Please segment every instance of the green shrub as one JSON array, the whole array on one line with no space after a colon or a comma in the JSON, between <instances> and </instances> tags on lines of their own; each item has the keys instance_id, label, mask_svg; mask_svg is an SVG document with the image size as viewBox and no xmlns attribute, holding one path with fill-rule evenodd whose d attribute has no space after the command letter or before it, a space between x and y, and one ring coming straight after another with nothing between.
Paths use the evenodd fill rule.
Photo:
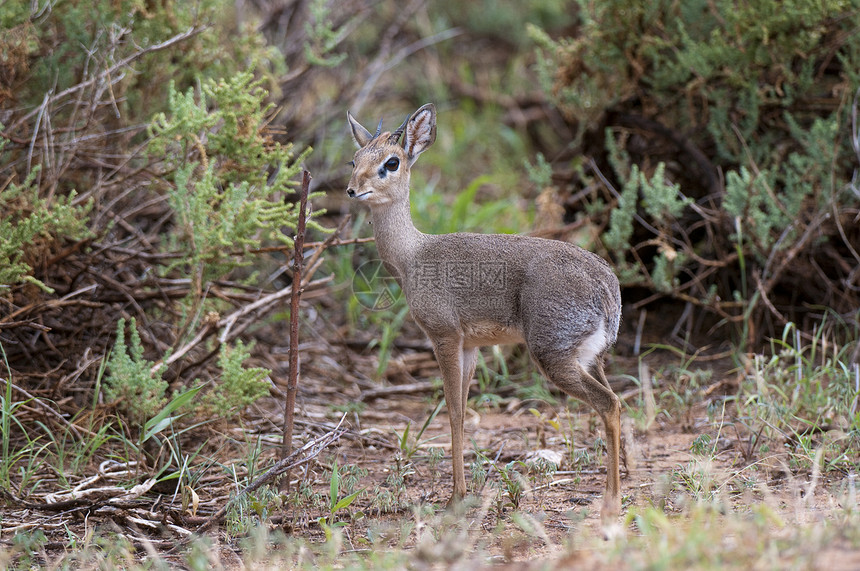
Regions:
<instances>
[{"instance_id":1,"label":"green shrub","mask_svg":"<svg viewBox=\"0 0 860 571\"><path fill-rule=\"evenodd\" d=\"M222 371L220 380L212 391L206 395L203 404L204 410L219 417L227 417L232 413L237 413L260 398L268 394L270 384L267 378L270 373L267 369L258 367L246 368L243 363L250 357L250 348L246 348L242 341L237 341L235 347L231 348L226 344L221 347L218 362L218 366Z\"/></svg>"},{"instance_id":2,"label":"green shrub","mask_svg":"<svg viewBox=\"0 0 860 571\"><path fill-rule=\"evenodd\" d=\"M131 124L136 121L146 121L153 111L164 109L164 92L158 88L172 81L184 88L204 79L231 75L242 69L252 69L256 66L283 70L285 66L277 50L267 47L252 33L231 33L234 24L229 14L234 5L226 0L202 0L198 2L143 2L139 0L94 0L90 2L5 2L0 8L0 26L4 31L0 43L0 84L9 85L9 91L0 90L0 107L4 107L4 96L28 107L42 104L46 93L57 94L131 56L137 51L163 42L194 27L208 27L210 31L194 35L170 49L155 52L134 61L134 71L120 67L111 79L110 108L106 108L114 123ZM54 123L77 110L75 105L55 109ZM103 82L96 82L97 89L104 89Z\"/></svg>"},{"instance_id":3,"label":"green shrub","mask_svg":"<svg viewBox=\"0 0 860 571\"><path fill-rule=\"evenodd\" d=\"M768 2L761 0L739 4L728 0L683 2L610 0L602 3L578 1L579 35L556 40L534 25L529 31L539 46L538 67L546 92L575 127L581 150L594 156L584 184L601 183L611 200L588 212L610 219L602 240L626 285L644 286L658 293L698 304L749 335L763 329L740 324L767 322L767 334L776 335L783 324L806 320L804 305L828 304L847 318L860 302L857 294L844 292L856 264L852 215L860 202L860 194L850 186L858 161L851 144L851 100L860 85L860 73L854 63L860 55L860 37L854 31L860 4L847 0ZM797 288L796 275L819 274L815 284Z\"/></svg>"},{"instance_id":4,"label":"green shrub","mask_svg":"<svg viewBox=\"0 0 860 571\"><path fill-rule=\"evenodd\" d=\"M267 93L250 73L241 73L227 79L206 81L199 90L190 89L184 93L178 93L173 85L169 86L168 111L155 116L151 125L148 152L153 161L160 157L170 204L176 215L176 226L167 243L169 251L184 254L177 263L193 280L192 295L200 296L203 284L225 276L234 268L245 263L241 255L265 241L273 240L291 247L292 239L287 230L294 230L298 214L298 203L286 201L286 197L295 193L301 162L310 150L297 154L292 144L276 142L266 128L272 108L265 103ZM321 228L312 220L308 221L309 228Z\"/></svg>"},{"instance_id":5,"label":"green shrub","mask_svg":"<svg viewBox=\"0 0 860 571\"><path fill-rule=\"evenodd\" d=\"M572 23L573 19L569 5L565 0L479 0L465 3L445 1L440 3L444 12L452 18L452 24L463 27L479 37L490 37L497 41L518 45L527 45L528 35L523 25L524 22L532 23L545 29L562 29Z\"/></svg>"},{"instance_id":6,"label":"green shrub","mask_svg":"<svg viewBox=\"0 0 860 571\"><path fill-rule=\"evenodd\" d=\"M159 412L166 402L165 394L169 384L162 379L163 367L152 373L154 364L143 357L143 350L135 319L131 318L129 322L130 334L126 343L126 319L120 319L117 325L115 344L108 361L108 370L104 385L104 394L107 401L115 403L118 409L134 424L142 426L144 422Z\"/></svg>"},{"instance_id":7,"label":"green shrub","mask_svg":"<svg viewBox=\"0 0 860 571\"><path fill-rule=\"evenodd\" d=\"M63 238L80 239L88 235L85 221L91 205L77 206L73 204L75 193L71 193L68 197L58 196L40 197L36 182L40 169L37 165L20 184L10 183L0 194L0 210L5 214L0 220L0 287L30 282L47 291L53 290L32 275L32 260L37 259L41 253L48 251L61 244Z\"/></svg>"},{"instance_id":8,"label":"green shrub","mask_svg":"<svg viewBox=\"0 0 860 571\"><path fill-rule=\"evenodd\" d=\"M565 112L580 121L596 118L634 95L657 114L669 114L680 127L708 126L721 156L740 165L750 149L758 163L766 157L765 146L778 142L778 130L761 129L774 119L773 109L792 110L835 83L843 83L845 78L814 79L822 58L833 54L840 63L857 54L859 41L849 36L859 7L849 0L792 0L776 4L763 0L757 0L739 5L728 0L682 2L660 0L656 2L613 0L602 2L577 2L582 33L574 39L553 40L532 26L532 35L549 53L543 52L540 69L554 99ZM743 140L752 141L754 135L769 134L759 145L745 149L732 128L739 128ZM851 66L844 66L847 78L856 86L859 72Z\"/></svg>"}]
</instances>

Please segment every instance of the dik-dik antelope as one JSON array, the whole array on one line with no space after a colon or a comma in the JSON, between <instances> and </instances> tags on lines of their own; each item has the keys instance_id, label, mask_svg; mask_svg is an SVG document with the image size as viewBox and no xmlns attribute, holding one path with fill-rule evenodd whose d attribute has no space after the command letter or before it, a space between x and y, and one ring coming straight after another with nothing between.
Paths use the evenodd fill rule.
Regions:
<instances>
[{"instance_id":1,"label":"dik-dik antelope","mask_svg":"<svg viewBox=\"0 0 860 571\"><path fill-rule=\"evenodd\" d=\"M601 417L605 426L608 458L607 482L601 510L603 524L609 524L620 514L620 401L608 385L603 366L603 357L616 340L622 310L619 283L610 266L597 255L565 242L514 235L459 233L436 235L421 233L412 222L409 203L410 169L420 154L432 145L436 136L436 112L433 104L425 104L409 117L394 133L381 132L381 123L373 135L347 112L348 122L359 149L355 154L347 195L369 204L379 256L403 290L413 318L430 339L441 370L452 435L453 502L466 494L463 453L464 415L470 383L474 375L479 346L524 342L542 373L565 393L589 404Z\"/></svg>"}]
</instances>

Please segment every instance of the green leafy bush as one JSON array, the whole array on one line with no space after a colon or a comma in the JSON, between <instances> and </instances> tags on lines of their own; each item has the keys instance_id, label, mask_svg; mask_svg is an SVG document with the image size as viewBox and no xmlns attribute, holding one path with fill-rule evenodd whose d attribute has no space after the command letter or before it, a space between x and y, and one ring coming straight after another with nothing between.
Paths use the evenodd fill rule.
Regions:
<instances>
[{"instance_id":1,"label":"green leafy bush","mask_svg":"<svg viewBox=\"0 0 860 571\"><path fill-rule=\"evenodd\" d=\"M535 26L529 31L539 46L538 66L546 91L576 129L580 150L592 157L589 172L582 173L585 184L600 183L610 198L597 213L611 220L602 238L627 286L644 286L656 292L705 307L725 323L738 323L738 332L754 340L762 333L776 334L785 323L820 319L803 307L825 303L850 320L859 303L856 272L858 235L853 215L860 203L860 193L850 185L859 162L851 143L851 106L860 82L856 61L860 52L860 38L854 31L860 5L848 0L793 0L776 4L760 0L738 4L727 0L683 2L610 0L601 3L578 1L579 34L573 38L553 38ZM798 276L816 275L815 284L798 285Z\"/></svg>"},{"instance_id":2,"label":"green leafy bush","mask_svg":"<svg viewBox=\"0 0 860 571\"><path fill-rule=\"evenodd\" d=\"M152 371L154 364L144 358L142 346L135 319L131 318L129 322L130 334L126 342L126 319L120 319L117 325L115 345L108 361L107 375L104 384L104 394L107 401L115 403L117 408L133 423L140 426L162 409L166 401L165 395L169 384L161 378L165 367L159 368L156 372Z\"/></svg>"},{"instance_id":3,"label":"green leafy bush","mask_svg":"<svg viewBox=\"0 0 860 571\"><path fill-rule=\"evenodd\" d=\"M106 353L117 321L127 308L156 335L159 352L182 346L211 323L199 320L211 310L217 313L242 296L249 282L263 289L252 269L233 270L262 261L248 250L275 244L283 248L261 263L280 264L282 253L290 250L298 210L294 196L299 163L308 155L291 144L280 127L271 127L275 114L266 86L278 85L271 78L286 73L283 57L254 28L237 24L232 4L225 0L190 3L98 0L90 3L7 3L0 6L0 117L5 125L0 131L0 289L6 304L0 317L13 369L25 371L75 367L78 352ZM80 381L94 388L97 374L91 365ZM30 323L39 323L44 333L33 338ZM5 321L8 314L20 315L12 324Z\"/></svg>"},{"instance_id":4,"label":"green leafy bush","mask_svg":"<svg viewBox=\"0 0 860 571\"><path fill-rule=\"evenodd\" d=\"M297 155L293 145L277 142L266 129L272 107L264 103L267 93L251 73L241 73L227 79L205 81L200 89L179 93L171 84L168 97L168 111L155 116L151 125L148 152L152 158L160 158L171 206L176 214L176 231L169 236L169 251L184 253L180 263L194 281L193 292L199 293L206 282L221 277L244 262L240 255L265 241L274 240L291 247L292 239L287 230L295 230L299 204L284 199L294 193L301 162L310 150ZM314 221L310 220L307 226L321 229Z\"/></svg>"},{"instance_id":5,"label":"green leafy bush","mask_svg":"<svg viewBox=\"0 0 860 571\"><path fill-rule=\"evenodd\" d=\"M38 166L31 170L26 179L19 184L13 182L0 192L0 210L5 214L0 220L0 287L28 282L32 283L47 291L52 289L32 275L32 261L45 251L49 251L61 243L63 238L80 239L89 234L85 222L90 205L78 206L73 205L75 193L70 193L69 197L57 196L40 197L35 181L40 171Z\"/></svg>"},{"instance_id":6,"label":"green leafy bush","mask_svg":"<svg viewBox=\"0 0 860 571\"><path fill-rule=\"evenodd\" d=\"M152 112L164 108L164 92L160 87L172 81L183 87L193 85L199 80L232 75L241 69L266 68L283 69L284 65L278 51L261 44L254 34L236 34L225 42L234 24L228 14L233 4L225 0L202 0L198 2L143 2L139 0L94 0L90 2L5 2L0 8L0 27L5 30L0 43L0 81L6 89L0 88L0 108L7 107L7 99L26 106L43 105L45 93L58 94L100 74L127 58L133 58L134 72L122 66L115 69L110 78L105 77L88 85L85 89L94 89L98 98L106 94L111 103L103 111L113 127L147 119ZM146 57L136 58L135 53L153 47L196 28L200 32L206 27L211 28L208 33L192 33L184 40L167 49L152 51ZM76 105L51 110L57 113L53 121L75 115Z\"/></svg>"},{"instance_id":7,"label":"green leafy bush","mask_svg":"<svg viewBox=\"0 0 860 571\"><path fill-rule=\"evenodd\" d=\"M244 363L250 356L250 348L246 348L242 341L237 341L235 347L231 348L226 344L221 347L218 362L218 366L222 371L220 380L212 391L206 395L203 404L204 410L219 417L226 417L233 413L237 413L263 396L268 395L270 383L267 378L270 373L267 369L258 367L246 368Z\"/></svg>"}]
</instances>

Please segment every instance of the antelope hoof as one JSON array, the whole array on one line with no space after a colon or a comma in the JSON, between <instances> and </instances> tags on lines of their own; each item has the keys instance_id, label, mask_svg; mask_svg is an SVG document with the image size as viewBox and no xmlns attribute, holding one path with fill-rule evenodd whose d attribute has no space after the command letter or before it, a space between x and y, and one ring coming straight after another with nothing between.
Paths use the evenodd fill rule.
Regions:
<instances>
[{"instance_id":1,"label":"antelope hoof","mask_svg":"<svg viewBox=\"0 0 860 571\"><path fill-rule=\"evenodd\" d=\"M621 502L619 497L605 497L601 509L601 526L605 540L611 540L623 536L623 527L619 519L621 508Z\"/></svg>"}]
</instances>

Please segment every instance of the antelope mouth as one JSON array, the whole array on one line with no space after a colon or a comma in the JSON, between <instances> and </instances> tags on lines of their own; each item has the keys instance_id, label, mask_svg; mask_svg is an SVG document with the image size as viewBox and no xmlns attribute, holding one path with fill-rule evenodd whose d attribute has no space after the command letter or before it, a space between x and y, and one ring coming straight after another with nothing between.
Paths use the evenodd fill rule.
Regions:
<instances>
[{"instance_id":1,"label":"antelope mouth","mask_svg":"<svg viewBox=\"0 0 860 571\"><path fill-rule=\"evenodd\" d=\"M363 200L373 193L373 191L368 191L358 194L353 190L349 189L347 193L349 197L354 199Z\"/></svg>"}]
</instances>

